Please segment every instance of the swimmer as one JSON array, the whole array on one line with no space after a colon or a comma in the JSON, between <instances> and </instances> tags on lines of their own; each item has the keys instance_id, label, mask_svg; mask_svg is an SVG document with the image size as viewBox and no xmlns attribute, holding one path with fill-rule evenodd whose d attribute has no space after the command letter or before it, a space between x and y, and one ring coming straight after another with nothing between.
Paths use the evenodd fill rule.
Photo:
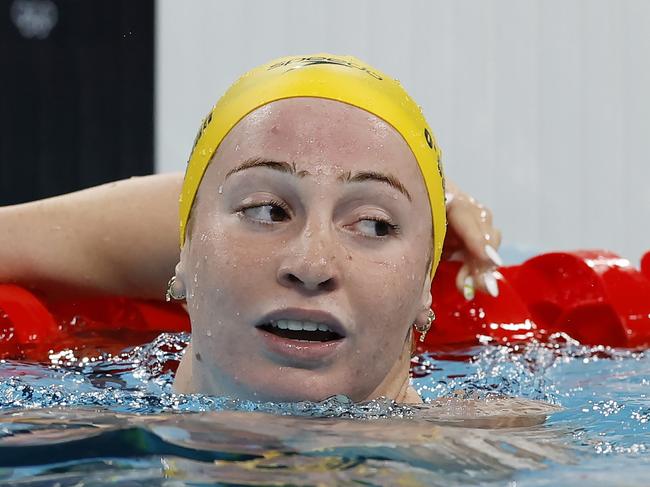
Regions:
<instances>
[{"instance_id":1,"label":"swimmer","mask_svg":"<svg viewBox=\"0 0 650 487\"><path fill-rule=\"evenodd\" d=\"M384 396L402 402L420 401L408 382L413 324L420 330L430 325L430 283L443 249L445 213L449 214L451 232L446 254L464 252L468 262L459 284L498 293L487 277L498 262L499 231L493 228L489 212L451 185L446 209L436 144L429 129L407 94L387 76L353 58L314 56L279 60L252 71L229 91L203 124L183 183L181 203L181 254L170 295L186 298L192 325L192 341L178 371L175 387L181 392L200 392L261 400L318 400L340 393L358 401ZM148 297L161 290L160 271L169 269L169 253L164 236L173 232L171 203L161 196L179 191L177 176L157 176L6 209L0 223L14 242L0 242L0 280L27 280L54 291L79 288ZM261 100L236 99L243 82ZM31 238L15 240L31 211ZM58 247L71 258L51 259ZM76 212L65 212L65 207L83 202ZM135 197L115 198L116 192L130 193ZM268 93L272 84L285 94ZM368 99L358 87L367 83ZM32 240L41 248L26 251ZM48 240L37 238L42 230Z\"/></svg>"}]
</instances>

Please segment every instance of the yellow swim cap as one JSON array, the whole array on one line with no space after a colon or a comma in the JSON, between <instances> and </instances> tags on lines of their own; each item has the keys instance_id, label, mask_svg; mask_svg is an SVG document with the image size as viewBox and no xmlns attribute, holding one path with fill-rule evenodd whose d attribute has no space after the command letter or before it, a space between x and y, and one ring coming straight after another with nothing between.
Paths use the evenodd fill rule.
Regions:
<instances>
[{"instance_id":1,"label":"yellow swim cap","mask_svg":"<svg viewBox=\"0 0 650 487\"><path fill-rule=\"evenodd\" d=\"M418 163L426 185L430 201L433 226L433 255L432 276L440 260L446 228L446 213L443 175L440 163L440 151L421 110L396 80L353 57L320 54L308 56L293 56L280 58L249 71L230 87L203 121L195 140L188 164L180 198L180 245L184 245L187 222L198 188L208 164L219 145L233 127L248 114L258 108L276 100L299 97L313 97L339 101L362 109L382 119L391 125L400 133L411 149Z\"/></svg>"}]
</instances>

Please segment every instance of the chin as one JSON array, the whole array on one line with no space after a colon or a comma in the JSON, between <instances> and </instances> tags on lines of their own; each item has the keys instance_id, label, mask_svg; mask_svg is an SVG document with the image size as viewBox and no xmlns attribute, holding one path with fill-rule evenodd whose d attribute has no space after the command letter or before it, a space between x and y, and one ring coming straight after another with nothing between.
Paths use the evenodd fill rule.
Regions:
<instances>
[{"instance_id":1,"label":"chin","mask_svg":"<svg viewBox=\"0 0 650 487\"><path fill-rule=\"evenodd\" d=\"M371 392L365 393L356 387L341 387L341 381L333 378L314 380L313 371L301 371L311 375L301 379L297 377L289 377L284 381L278 382L276 377L263 383L257 380L247 385L246 390L241 390L237 396L243 399L258 401L287 402L296 402L305 401L318 402L336 395L344 395L355 401L365 400Z\"/></svg>"}]
</instances>

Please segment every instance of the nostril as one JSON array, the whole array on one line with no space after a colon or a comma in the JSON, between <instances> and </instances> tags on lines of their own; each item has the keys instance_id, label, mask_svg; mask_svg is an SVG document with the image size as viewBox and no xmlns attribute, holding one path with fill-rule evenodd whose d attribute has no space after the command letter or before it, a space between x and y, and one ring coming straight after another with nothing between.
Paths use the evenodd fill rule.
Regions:
<instances>
[{"instance_id":1,"label":"nostril","mask_svg":"<svg viewBox=\"0 0 650 487\"><path fill-rule=\"evenodd\" d=\"M319 286L322 290L327 291L332 291L334 290L336 286L336 282L334 278L330 278L320 283Z\"/></svg>"},{"instance_id":2,"label":"nostril","mask_svg":"<svg viewBox=\"0 0 650 487\"><path fill-rule=\"evenodd\" d=\"M289 274L286 276L288 281L292 283L300 283L302 282L298 277L293 274Z\"/></svg>"},{"instance_id":3,"label":"nostril","mask_svg":"<svg viewBox=\"0 0 650 487\"><path fill-rule=\"evenodd\" d=\"M338 281L334 278L329 278L321 282L308 280L304 280L292 273L286 273L280 279L287 285L296 285L296 286L314 291L318 290L327 292L335 290Z\"/></svg>"}]
</instances>

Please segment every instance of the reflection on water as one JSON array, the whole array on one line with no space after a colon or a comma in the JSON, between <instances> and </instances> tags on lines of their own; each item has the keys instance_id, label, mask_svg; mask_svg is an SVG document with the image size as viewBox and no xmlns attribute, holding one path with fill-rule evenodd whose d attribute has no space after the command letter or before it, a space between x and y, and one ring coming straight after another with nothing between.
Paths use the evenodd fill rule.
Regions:
<instances>
[{"instance_id":1,"label":"reflection on water","mask_svg":"<svg viewBox=\"0 0 650 487\"><path fill-rule=\"evenodd\" d=\"M29 466L33 476L35 463L93 463L93 469L111 470L117 476L131 458L149 458L146 467L148 478L172 478L200 483L214 478L222 482L242 483L261 480L294 484L308 481L315 484L334 479L341 481L367 481L389 485L406 481L425 482L432 471L440 475L441 484L473 476L484 480L502 478L519 469L540 469L546 460L565 464L569 457L568 448L561 443L562 433L553 429L539 426L500 431L491 425L489 413L482 411L483 422L464 427L462 419L439 418L433 407L420 409L412 419L360 420L269 415L265 413L230 411L208 412L196 414L143 416L86 410L59 410L27 411L4 415L1 419L6 435L0 442L0 466ZM494 415L507 416L503 400L494 403ZM122 459L122 465L95 461L96 456ZM544 418L537 404L530 413L539 422ZM525 403L519 403L518 415L524 418ZM66 478L70 479L71 471L65 471ZM44 469L39 476L48 475Z\"/></svg>"},{"instance_id":2,"label":"reflection on water","mask_svg":"<svg viewBox=\"0 0 650 487\"><path fill-rule=\"evenodd\" d=\"M487 347L463 352L471 361L449 356L421 356L414 363L415 384L428 403L413 408L384 400L355 405L344 397L334 397L320 403L257 403L198 395L175 395L171 389L172 370L187 342L187 335L163 335L151 344L114 356L80 359L70 351L54 355L50 366L9 362L0 363L0 483L27 485L109 485L201 485L206 484L271 485L464 485L471 484L548 485L607 484L645 485L644 469L650 468L650 402L647 393L650 382L650 361L645 354L611 350L603 347L585 348L561 336L551 345L533 344L515 347Z\"/></svg>"}]
</instances>

